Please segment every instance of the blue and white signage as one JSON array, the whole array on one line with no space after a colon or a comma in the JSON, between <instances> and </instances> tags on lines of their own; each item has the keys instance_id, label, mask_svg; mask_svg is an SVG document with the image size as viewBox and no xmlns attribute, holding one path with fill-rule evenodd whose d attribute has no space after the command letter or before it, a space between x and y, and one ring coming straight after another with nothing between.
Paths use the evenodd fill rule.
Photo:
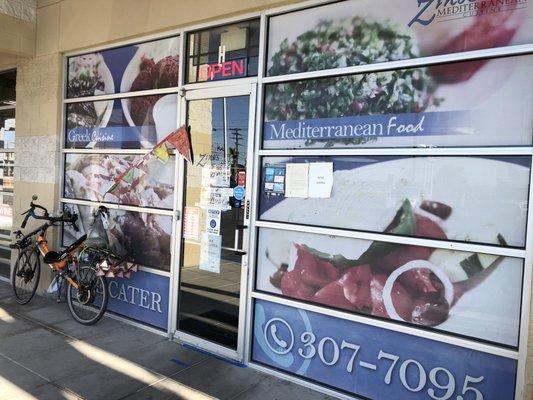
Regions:
<instances>
[{"instance_id":1,"label":"blue and white signage","mask_svg":"<svg viewBox=\"0 0 533 400\"><path fill-rule=\"evenodd\" d=\"M233 190L233 196L236 200L241 201L244 199L245 195L245 188L242 186L235 186Z\"/></svg>"},{"instance_id":2,"label":"blue and white signage","mask_svg":"<svg viewBox=\"0 0 533 400\"><path fill-rule=\"evenodd\" d=\"M109 297L108 310L150 325L167 330L169 295L169 278L167 277L142 271L137 271L131 275L131 279L119 278L109 279L108 283Z\"/></svg>"},{"instance_id":3,"label":"blue and white signage","mask_svg":"<svg viewBox=\"0 0 533 400\"><path fill-rule=\"evenodd\" d=\"M449 344L332 317L265 301L256 300L255 307L252 360L277 369L330 386L342 391L372 399L389 400L407 399L470 400L495 399L501 400L514 398L517 364L515 360Z\"/></svg>"},{"instance_id":4,"label":"blue and white signage","mask_svg":"<svg viewBox=\"0 0 533 400\"><path fill-rule=\"evenodd\" d=\"M466 135L465 127L470 119L475 118L474 114L463 111L444 111L437 112L367 115L345 117L279 121L268 121L264 123L264 141L271 141L309 140L322 141L341 141L353 138L366 137L394 137L417 136L450 135Z\"/></svg>"},{"instance_id":5,"label":"blue and white signage","mask_svg":"<svg viewBox=\"0 0 533 400\"><path fill-rule=\"evenodd\" d=\"M221 209L207 209L206 216L206 232L211 234L218 235L220 234L221 212Z\"/></svg>"}]
</instances>

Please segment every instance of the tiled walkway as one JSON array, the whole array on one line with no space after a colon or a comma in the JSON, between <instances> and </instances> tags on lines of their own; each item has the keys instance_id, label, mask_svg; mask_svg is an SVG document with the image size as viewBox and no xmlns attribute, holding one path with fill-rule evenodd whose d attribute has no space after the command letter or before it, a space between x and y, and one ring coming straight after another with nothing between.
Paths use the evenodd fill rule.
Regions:
<instances>
[{"instance_id":1,"label":"tiled walkway","mask_svg":"<svg viewBox=\"0 0 533 400\"><path fill-rule=\"evenodd\" d=\"M310 400L330 398L295 384L185 348L160 336L106 317L93 327L85 327L75 322L71 317L66 304L57 304L51 300L35 297L29 305L19 306L14 302L9 285L0 281L0 400L48 399L52 400L71 399L206 399L210 398L231 399L303 399Z\"/></svg>"}]
</instances>

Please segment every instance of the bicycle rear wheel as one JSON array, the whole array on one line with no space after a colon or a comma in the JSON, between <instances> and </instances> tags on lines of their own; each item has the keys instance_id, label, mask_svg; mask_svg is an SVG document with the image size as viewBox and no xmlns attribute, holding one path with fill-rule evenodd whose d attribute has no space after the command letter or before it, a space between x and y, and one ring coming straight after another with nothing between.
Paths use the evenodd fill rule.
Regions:
<instances>
[{"instance_id":1,"label":"bicycle rear wheel","mask_svg":"<svg viewBox=\"0 0 533 400\"><path fill-rule=\"evenodd\" d=\"M107 307L108 299L108 291L106 277L96 275L96 269L90 266L79 266L79 271L78 289L69 284L67 292L67 300L70 312L75 320L80 323L86 325L92 325L99 321L105 312Z\"/></svg>"},{"instance_id":2,"label":"bicycle rear wheel","mask_svg":"<svg viewBox=\"0 0 533 400\"><path fill-rule=\"evenodd\" d=\"M11 280L16 301L20 304L27 304L33 297L36 291L40 277L40 256L38 252L35 248L31 246L21 250L18 257L13 270Z\"/></svg>"}]
</instances>

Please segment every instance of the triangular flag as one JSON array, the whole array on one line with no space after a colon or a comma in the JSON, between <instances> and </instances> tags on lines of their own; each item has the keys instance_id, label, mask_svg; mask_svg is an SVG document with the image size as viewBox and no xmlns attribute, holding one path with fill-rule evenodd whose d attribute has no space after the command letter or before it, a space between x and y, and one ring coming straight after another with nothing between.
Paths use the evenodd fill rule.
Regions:
<instances>
[{"instance_id":1,"label":"triangular flag","mask_svg":"<svg viewBox=\"0 0 533 400\"><path fill-rule=\"evenodd\" d=\"M131 276L131 271L127 271L123 273L124 277L124 278L129 279Z\"/></svg>"},{"instance_id":2,"label":"triangular flag","mask_svg":"<svg viewBox=\"0 0 533 400\"><path fill-rule=\"evenodd\" d=\"M101 263L100 261L99 267L102 269L107 271L110 267L110 266L107 260L105 258Z\"/></svg>"},{"instance_id":3,"label":"triangular flag","mask_svg":"<svg viewBox=\"0 0 533 400\"><path fill-rule=\"evenodd\" d=\"M184 125L177 130L168 135L166 139L169 143L173 145L176 149L187 161L192 162L192 157L190 137L189 132Z\"/></svg>"},{"instance_id":4,"label":"triangular flag","mask_svg":"<svg viewBox=\"0 0 533 400\"><path fill-rule=\"evenodd\" d=\"M154 154L158 159L164 163L168 161L170 156L169 155L168 150L165 143L164 142L156 146L153 150Z\"/></svg>"},{"instance_id":5,"label":"triangular flag","mask_svg":"<svg viewBox=\"0 0 533 400\"><path fill-rule=\"evenodd\" d=\"M131 167L124 173L124 175L122 178L123 181L129 184L130 184L133 182L134 176L134 169L135 168Z\"/></svg>"}]
</instances>

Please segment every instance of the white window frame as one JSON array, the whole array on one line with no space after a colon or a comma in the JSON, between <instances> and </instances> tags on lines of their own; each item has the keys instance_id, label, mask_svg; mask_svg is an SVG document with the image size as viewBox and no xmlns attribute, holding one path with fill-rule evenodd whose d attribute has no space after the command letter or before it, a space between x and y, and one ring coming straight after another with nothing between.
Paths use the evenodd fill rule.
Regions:
<instances>
[{"instance_id":1,"label":"white window frame","mask_svg":"<svg viewBox=\"0 0 533 400\"><path fill-rule=\"evenodd\" d=\"M176 324L177 302L177 289L179 281L179 263L181 251L181 207L183 199L183 181L180 174L183 169L184 159L173 150L169 152L176 155L174 175L175 179L173 210L167 210L133 206L129 206L105 202L96 202L85 200L68 199L63 196L64 184L65 154L147 154L151 149L71 149L65 148L66 121L66 104L87 101L110 100L129 97L176 93L178 97L178 127L185 123L185 111L182 100L186 91L207 88L223 88L238 85L257 85L257 77L247 77L216 81L185 84L186 56L186 45L187 35L196 31L253 19L260 19L261 13L256 12L222 19L212 22L197 24L182 29L168 30L159 34L147 35L129 40L119 41L103 46L95 46L79 51L67 52L63 54L61 108L61 135L58 141L58 152L61 158L58 171L58 188L59 208L64 204L75 204L96 206L103 205L111 209L125 210L172 216L172 231L170 248L171 258L169 271L162 270L141 265L138 269L151 273L169 277L169 290L168 321L166 333L169 338L174 338ZM94 52L172 37L180 36L179 67L179 79L177 87L122 93L106 94L97 96L70 98L66 98L66 91L68 68L68 58ZM241 354L246 354L247 343L246 328L242 328L243 332L242 336ZM244 292L240 295L246 298L241 304L246 308L248 301L248 295ZM248 326L247 310L241 314L245 317L244 327ZM62 246L61 239L63 235L58 235L56 246ZM251 135L249 140L253 140L256 135ZM132 324L143 325L132 320Z\"/></svg>"}]
</instances>

